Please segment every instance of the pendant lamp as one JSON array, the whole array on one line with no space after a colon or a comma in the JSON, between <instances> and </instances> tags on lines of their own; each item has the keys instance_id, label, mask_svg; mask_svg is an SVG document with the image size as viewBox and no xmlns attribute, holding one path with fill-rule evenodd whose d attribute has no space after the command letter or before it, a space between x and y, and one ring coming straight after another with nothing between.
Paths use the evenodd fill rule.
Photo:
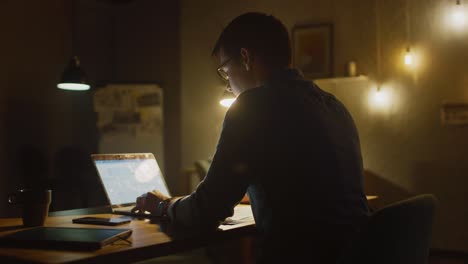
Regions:
<instances>
[{"instance_id":1,"label":"pendant lamp","mask_svg":"<svg viewBox=\"0 0 468 264\"><path fill-rule=\"evenodd\" d=\"M61 76L60 82L57 85L58 88L66 90L80 91L89 90L90 88L86 75L82 68L80 66L80 62L77 56L73 56Z\"/></svg>"}]
</instances>

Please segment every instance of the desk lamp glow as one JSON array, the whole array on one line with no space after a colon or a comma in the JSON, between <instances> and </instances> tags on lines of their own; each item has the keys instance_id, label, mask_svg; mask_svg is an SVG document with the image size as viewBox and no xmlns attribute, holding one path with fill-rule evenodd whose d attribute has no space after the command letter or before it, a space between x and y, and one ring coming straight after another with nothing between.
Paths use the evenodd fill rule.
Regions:
<instances>
[{"instance_id":1,"label":"desk lamp glow","mask_svg":"<svg viewBox=\"0 0 468 264\"><path fill-rule=\"evenodd\" d=\"M224 91L223 95L220 101L219 102L222 106L228 108L233 104L236 99L234 95L231 93L227 91Z\"/></svg>"},{"instance_id":2,"label":"desk lamp glow","mask_svg":"<svg viewBox=\"0 0 468 264\"><path fill-rule=\"evenodd\" d=\"M87 80L86 74L85 73L80 66L80 62L77 56L74 56L70 61L70 62L63 72L61 78L60 82L57 84L57 88L67 90L80 91L89 90L90 86Z\"/></svg>"}]
</instances>

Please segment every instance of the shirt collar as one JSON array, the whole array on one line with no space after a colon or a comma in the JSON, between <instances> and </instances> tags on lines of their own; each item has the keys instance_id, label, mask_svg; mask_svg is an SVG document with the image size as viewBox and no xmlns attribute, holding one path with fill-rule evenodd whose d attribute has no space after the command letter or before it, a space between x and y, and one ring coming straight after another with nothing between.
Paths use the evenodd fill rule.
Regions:
<instances>
[{"instance_id":1,"label":"shirt collar","mask_svg":"<svg viewBox=\"0 0 468 264\"><path fill-rule=\"evenodd\" d=\"M265 81L264 86L274 86L275 84L293 80L303 80L304 78L303 74L298 70L293 68L289 68L287 69L283 69L276 71L272 73L270 78Z\"/></svg>"},{"instance_id":2,"label":"shirt collar","mask_svg":"<svg viewBox=\"0 0 468 264\"><path fill-rule=\"evenodd\" d=\"M298 70L294 68L286 68L288 69L283 69L275 71L271 74L270 78L269 78L265 81L263 85L260 86L255 88L249 89L241 93L237 98L238 99L245 94L249 94L249 91L257 89L257 88L274 87L283 86L280 84L283 84L290 81L297 80L304 80L304 75Z\"/></svg>"}]
</instances>

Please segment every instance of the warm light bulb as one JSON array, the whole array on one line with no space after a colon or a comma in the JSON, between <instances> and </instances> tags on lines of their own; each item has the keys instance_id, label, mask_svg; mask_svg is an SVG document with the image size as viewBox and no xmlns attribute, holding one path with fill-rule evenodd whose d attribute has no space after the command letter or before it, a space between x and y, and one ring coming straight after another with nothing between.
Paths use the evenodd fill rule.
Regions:
<instances>
[{"instance_id":1,"label":"warm light bulb","mask_svg":"<svg viewBox=\"0 0 468 264\"><path fill-rule=\"evenodd\" d=\"M388 94L380 90L374 93L373 99L375 103L381 106L387 105L389 101L389 97Z\"/></svg>"},{"instance_id":2,"label":"warm light bulb","mask_svg":"<svg viewBox=\"0 0 468 264\"><path fill-rule=\"evenodd\" d=\"M459 25L464 25L465 23L465 16L462 10L455 10L453 14L452 15L452 19L454 23L454 24Z\"/></svg>"},{"instance_id":3,"label":"warm light bulb","mask_svg":"<svg viewBox=\"0 0 468 264\"><path fill-rule=\"evenodd\" d=\"M224 99L220 100L220 104L225 107L228 108L233 104L236 99L237 98L226 98L228 99Z\"/></svg>"},{"instance_id":4,"label":"warm light bulb","mask_svg":"<svg viewBox=\"0 0 468 264\"><path fill-rule=\"evenodd\" d=\"M404 57L404 61L405 65L411 66L413 63L413 56L410 50L408 49Z\"/></svg>"},{"instance_id":5,"label":"warm light bulb","mask_svg":"<svg viewBox=\"0 0 468 264\"><path fill-rule=\"evenodd\" d=\"M392 103L392 97L390 91L387 89L383 89L379 87L379 88L370 90L369 97L368 96L370 106L375 110L388 110L390 107Z\"/></svg>"},{"instance_id":6,"label":"warm light bulb","mask_svg":"<svg viewBox=\"0 0 468 264\"><path fill-rule=\"evenodd\" d=\"M457 28L461 28L465 25L466 21L466 16L465 11L463 7L460 2L458 0L452 12L451 17L451 21L453 26Z\"/></svg>"}]
</instances>

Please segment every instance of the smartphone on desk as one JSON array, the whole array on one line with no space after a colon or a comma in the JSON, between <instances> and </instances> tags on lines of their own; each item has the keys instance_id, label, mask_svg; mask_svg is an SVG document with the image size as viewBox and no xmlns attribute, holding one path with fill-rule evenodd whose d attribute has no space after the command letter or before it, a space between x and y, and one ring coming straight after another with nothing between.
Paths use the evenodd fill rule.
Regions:
<instances>
[{"instance_id":1,"label":"smartphone on desk","mask_svg":"<svg viewBox=\"0 0 468 264\"><path fill-rule=\"evenodd\" d=\"M106 225L110 226L114 226L129 223L132 219L128 217L115 217L111 218L97 217L81 217L79 218L72 219L72 223L83 224Z\"/></svg>"}]
</instances>

